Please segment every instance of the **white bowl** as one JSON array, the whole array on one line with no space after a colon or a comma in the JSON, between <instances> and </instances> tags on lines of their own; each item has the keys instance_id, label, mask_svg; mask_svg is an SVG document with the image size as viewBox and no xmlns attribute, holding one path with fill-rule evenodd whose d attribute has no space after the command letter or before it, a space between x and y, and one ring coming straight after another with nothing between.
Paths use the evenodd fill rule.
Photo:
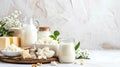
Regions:
<instances>
[{"instance_id":1,"label":"white bowl","mask_svg":"<svg viewBox=\"0 0 120 67\"><path fill-rule=\"evenodd\" d=\"M4 49L2 50L1 51L3 55L11 57L18 56L20 55L20 52L9 52Z\"/></svg>"}]
</instances>

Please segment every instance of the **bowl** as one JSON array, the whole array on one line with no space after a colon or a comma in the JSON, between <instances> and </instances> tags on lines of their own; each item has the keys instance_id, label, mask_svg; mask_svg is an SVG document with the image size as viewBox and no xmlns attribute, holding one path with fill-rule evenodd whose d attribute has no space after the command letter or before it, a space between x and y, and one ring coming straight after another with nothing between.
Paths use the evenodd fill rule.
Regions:
<instances>
[{"instance_id":1,"label":"bowl","mask_svg":"<svg viewBox=\"0 0 120 67\"><path fill-rule=\"evenodd\" d=\"M2 52L2 54L9 57L19 56L21 53L19 52L11 52L7 51L4 49L0 51Z\"/></svg>"}]
</instances>

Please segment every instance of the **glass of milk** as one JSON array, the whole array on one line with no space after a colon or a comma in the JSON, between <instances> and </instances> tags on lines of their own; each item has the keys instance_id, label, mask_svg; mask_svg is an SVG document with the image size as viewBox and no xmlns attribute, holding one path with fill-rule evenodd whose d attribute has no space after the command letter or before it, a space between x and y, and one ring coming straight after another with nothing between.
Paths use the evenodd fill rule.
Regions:
<instances>
[{"instance_id":1,"label":"glass of milk","mask_svg":"<svg viewBox=\"0 0 120 67\"><path fill-rule=\"evenodd\" d=\"M62 63L72 63L75 59L75 52L74 45L72 40L62 40L61 44L60 42L59 53L59 61Z\"/></svg>"}]
</instances>

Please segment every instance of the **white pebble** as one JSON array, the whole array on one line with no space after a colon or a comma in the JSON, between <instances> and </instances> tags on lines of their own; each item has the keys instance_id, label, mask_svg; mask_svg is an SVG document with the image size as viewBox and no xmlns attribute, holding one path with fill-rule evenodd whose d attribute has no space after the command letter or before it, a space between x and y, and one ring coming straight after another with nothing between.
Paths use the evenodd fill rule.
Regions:
<instances>
[{"instance_id":1,"label":"white pebble","mask_svg":"<svg viewBox=\"0 0 120 67\"><path fill-rule=\"evenodd\" d=\"M55 61L51 61L51 65L54 66L58 65L57 64L57 62Z\"/></svg>"}]
</instances>

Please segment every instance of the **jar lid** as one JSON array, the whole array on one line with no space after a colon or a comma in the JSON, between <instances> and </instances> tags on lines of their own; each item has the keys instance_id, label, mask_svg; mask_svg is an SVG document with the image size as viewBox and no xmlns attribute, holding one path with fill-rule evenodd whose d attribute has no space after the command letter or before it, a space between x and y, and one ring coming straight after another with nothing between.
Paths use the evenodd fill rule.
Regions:
<instances>
[{"instance_id":1,"label":"jar lid","mask_svg":"<svg viewBox=\"0 0 120 67\"><path fill-rule=\"evenodd\" d=\"M50 27L39 27L39 31L50 31Z\"/></svg>"}]
</instances>

